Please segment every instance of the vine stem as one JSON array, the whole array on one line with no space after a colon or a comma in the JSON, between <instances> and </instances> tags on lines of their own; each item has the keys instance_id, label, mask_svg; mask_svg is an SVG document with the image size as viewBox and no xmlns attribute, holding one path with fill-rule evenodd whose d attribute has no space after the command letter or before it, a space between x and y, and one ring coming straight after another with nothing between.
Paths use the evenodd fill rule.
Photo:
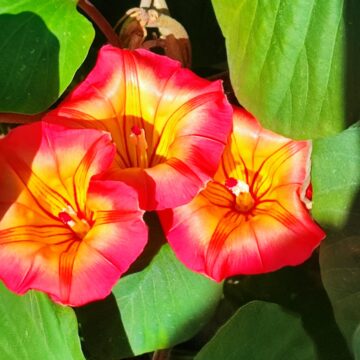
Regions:
<instances>
[{"instance_id":1,"label":"vine stem","mask_svg":"<svg viewBox=\"0 0 360 360\"><path fill-rule=\"evenodd\" d=\"M7 113L0 113L0 123L17 124L24 124L33 122L38 121L44 116L45 112L44 112L32 115L25 114Z\"/></svg>"},{"instance_id":2,"label":"vine stem","mask_svg":"<svg viewBox=\"0 0 360 360\"><path fill-rule=\"evenodd\" d=\"M171 349L164 349L162 350L158 350L153 353L152 360L168 360L170 359L170 355Z\"/></svg>"},{"instance_id":3,"label":"vine stem","mask_svg":"<svg viewBox=\"0 0 360 360\"><path fill-rule=\"evenodd\" d=\"M89 17L98 27L105 36L110 44L117 47L121 47L118 37L109 23L96 7L88 0L79 0L78 3L79 8L83 10Z\"/></svg>"}]
</instances>

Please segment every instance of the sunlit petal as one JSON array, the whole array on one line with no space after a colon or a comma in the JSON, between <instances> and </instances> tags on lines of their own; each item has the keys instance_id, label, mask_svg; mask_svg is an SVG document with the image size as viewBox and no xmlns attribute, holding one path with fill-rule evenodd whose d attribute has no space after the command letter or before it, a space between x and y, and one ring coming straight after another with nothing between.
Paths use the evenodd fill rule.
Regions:
<instances>
[{"instance_id":1,"label":"sunlit petal","mask_svg":"<svg viewBox=\"0 0 360 360\"><path fill-rule=\"evenodd\" d=\"M169 242L177 255L188 267L219 281L229 276L239 274L255 274L273 271L288 265L298 265L307 259L325 235L318 225L313 221L306 207L305 192L309 184L311 143L307 141L296 141L288 139L264 129L260 125L248 112L235 108L234 117L234 127L217 172L214 178L201 193L188 204L174 209L159 212L161 221Z\"/></svg>"},{"instance_id":2,"label":"sunlit petal","mask_svg":"<svg viewBox=\"0 0 360 360\"><path fill-rule=\"evenodd\" d=\"M189 201L215 173L231 127L232 110L224 95L221 83L208 81L197 76L174 61L145 50L128 51L106 46L100 50L95 67L85 80L55 109L44 118L48 121L60 123L70 127L96 128L110 132L117 148L117 152L114 165L117 170L139 168L146 170L136 174L151 178L156 185L148 195L148 202L140 204L147 210L161 209L180 205ZM132 171L126 174L130 185ZM133 181L135 188L139 181L134 176ZM167 179L165 184L158 183ZM180 196L173 196L174 192Z\"/></svg>"},{"instance_id":3,"label":"sunlit petal","mask_svg":"<svg viewBox=\"0 0 360 360\"><path fill-rule=\"evenodd\" d=\"M76 306L105 297L120 276L141 252L146 240L146 231L135 190L119 182L113 183L89 183L94 175L99 175L111 165L115 152L115 148L108 133L86 129L67 129L62 126L43 123L17 127L0 141L0 165L2 170L0 177L0 278L14 292L21 294L30 289L36 289L48 293L54 300L64 304ZM106 255L111 253L116 254L114 259ZM136 240L125 242L132 237ZM90 277L89 268L94 272Z\"/></svg>"},{"instance_id":4,"label":"sunlit petal","mask_svg":"<svg viewBox=\"0 0 360 360\"><path fill-rule=\"evenodd\" d=\"M90 183L87 206L94 211L94 223L91 229L79 244L75 258L71 268L71 291L68 302L73 305L80 305L89 301L104 298L111 292L112 287L120 277L136 259L142 251L147 241L147 228L142 219L143 211L139 210L137 195L133 189L119 182L102 181ZM53 298L58 301L62 301L55 296ZM71 262L65 265L70 266Z\"/></svg>"}]
</instances>

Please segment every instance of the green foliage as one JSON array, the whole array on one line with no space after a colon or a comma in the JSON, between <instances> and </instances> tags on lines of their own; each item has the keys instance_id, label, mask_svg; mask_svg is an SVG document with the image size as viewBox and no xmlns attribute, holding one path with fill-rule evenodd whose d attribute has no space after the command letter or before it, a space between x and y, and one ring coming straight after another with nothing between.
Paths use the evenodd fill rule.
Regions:
<instances>
[{"instance_id":1,"label":"green foliage","mask_svg":"<svg viewBox=\"0 0 360 360\"><path fill-rule=\"evenodd\" d=\"M157 349L167 348L190 338L199 331L213 313L222 293L222 285L214 282L200 275L193 273L178 261L168 245L163 245L159 252L144 270L121 279L113 290L117 302L119 307L124 326L132 351L135 355Z\"/></svg>"},{"instance_id":2,"label":"green foliage","mask_svg":"<svg viewBox=\"0 0 360 360\"><path fill-rule=\"evenodd\" d=\"M316 219L328 229L328 236L321 246L320 261L322 279L333 306L336 319L350 347L355 354L359 352L360 341L358 331L360 323L360 300L359 296L360 286L360 231L359 227L360 215L359 189L360 185L360 128L355 126L334 137L319 140L314 143L314 153L313 157L314 213Z\"/></svg>"},{"instance_id":3,"label":"green foliage","mask_svg":"<svg viewBox=\"0 0 360 360\"><path fill-rule=\"evenodd\" d=\"M290 360L294 359L311 360L317 359L315 347L311 339L306 333L298 316L290 313L278 305L270 303L256 301L247 304L239 309L236 313L218 332L214 337L200 352L195 358L195 360L235 360L244 359L261 360L265 359L270 360Z\"/></svg>"},{"instance_id":4,"label":"green foliage","mask_svg":"<svg viewBox=\"0 0 360 360\"><path fill-rule=\"evenodd\" d=\"M85 59L94 36L94 30L88 20L76 11L76 0L40 0L36 1L28 0L17 1L7 0L0 0L0 112L35 113L45 110L56 101L70 83L76 71Z\"/></svg>"},{"instance_id":5,"label":"green foliage","mask_svg":"<svg viewBox=\"0 0 360 360\"><path fill-rule=\"evenodd\" d=\"M346 339L350 349L358 356L355 358L359 359L360 339L359 335L360 317L360 300L359 296L360 288L360 232L358 231L356 235L346 235L342 233L336 233L329 236L321 247L320 259L322 279L329 295L333 308L336 320Z\"/></svg>"},{"instance_id":6,"label":"green foliage","mask_svg":"<svg viewBox=\"0 0 360 360\"><path fill-rule=\"evenodd\" d=\"M359 97L349 96L348 92L354 90L359 95L359 74L358 63L350 61L347 56L347 49L353 47L358 57L359 45L355 35L360 28L347 19L360 9L360 4L354 1L332 0L291 1L287 0L238 0L213 0L215 12L225 37L231 78L234 90L241 104L256 116L265 127L294 138L316 138L333 134L347 128L346 124L358 120L359 112Z\"/></svg>"},{"instance_id":7,"label":"green foliage","mask_svg":"<svg viewBox=\"0 0 360 360\"><path fill-rule=\"evenodd\" d=\"M84 338L84 350L90 360L115 360L173 346L192 337L200 330L213 314L222 294L222 285L192 272L179 262L168 245L163 245L159 251L147 266L143 270L125 277L120 280L113 290L113 294L105 300L77 309L77 313L81 328L81 333Z\"/></svg>"},{"instance_id":8,"label":"green foliage","mask_svg":"<svg viewBox=\"0 0 360 360\"><path fill-rule=\"evenodd\" d=\"M83 347L90 360L116 360L160 349L171 347L192 337L200 330L213 314L222 296L222 285L193 272L186 268L175 256L168 244L164 244L166 240L157 217L153 213L149 213L144 217L150 229L148 246L144 252L131 269L133 273L122 278L113 289L112 295L102 301L77 309L77 313L84 342Z\"/></svg>"},{"instance_id":9,"label":"green foliage","mask_svg":"<svg viewBox=\"0 0 360 360\"><path fill-rule=\"evenodd\" d=\"M355 201L360 184L360 128L355 125L337 136L314 141L313 148L312 162L313 166L312 175L312 182L314 190L313 209L313 214L317 220L324 226L341 229L346 225L349 227L349 222L356 214L359 218L359 208Z\"/></svg>"},{"instance_id":10,"label":"green foliage","mask_svg":"<svg viewBox=\"0 0 360 360\"><path fill-rule=\"evenodd\" d=\"M360 127L353 127L343 131L360 116L360 43L358 39L360 3L356 0L211 0L226 42L229 69L233 87L239 102L257 117L265 127L293 138L313 138L312 181L314 192L312 216L326 229L327 237L320 249L321 279L318 267L316 252L310 261L299 267L283 269L271 274L238 277L226 282L224 293L221 285L188 270L177 260L168 245L158 246L158 239L149 239L159 247L146 262L138 261L131 274L121 279L107 299L76 309L86 358L90 360L116 360L175 345L192 338L193 343L182 344L177 355L175 349L173 359L191 359L198 348L208 340L229 315L223 313L204 328L213 314L221 297L236 313L201 350L194 360L271 359L348 360L350 356L340 330L356 359L360 359L360 197ZM0 0L0 112L34 113L45 110L56 101L70 83L87 54L94 36L94 31L89 21L77 11L75 0ZM44 295L33 291L22 297L16 296L0 284L0 360L25 359L85 359L80 349L76 321L72 309L56 305ZM193 44L194 66L200 73L210 75L223 61L223 47L208 1L200 0L195 4L169 0L168 4L172 14L186 26ZM113 24L129 8L139 4L135 1L93 0ZM103 39L91 49L94 59ZM152 228L150 233L158 237L159 229ZM8 126L1 126L0 133L7 132ZM83 67L78 79L87 75Z\"/></svg>"},{"instance_id":11,"label":"green foliage","mask_svg":"<svg viewBox=\"0 0 360 360\"><path fill-rule=\"evenodd\" d=\"M272 273L258 275L240 276L231 279L225 283L224 290L225 298L232 304L235 309L242 306L251 301L259 300L278 304L287 311L301 317L301 321L306 333L310 336L316 347L317 359L325 360L347 360L351 358L345 341L335 321L332 308L326 292L322 285L319 272L318 259L318 255L316 251L309 260L300 266L292 267L287 267Z\"/></svg>"},{"instance_id":12,"label":"green foliage","mask_svg":"<svg viewBox=\"0 0 360 360\"><path fill-rule=\"evenodd\" d=\"M85 359L81 351L76 319L72 309L54 304L46 295L32 291L25 295L20 297L12 293L0 282L0 360L7 360L78 360Z\"/></svg>"},{"instance_id":13,"label":"green foliage","mask_svg":"<svg viewBox=\"0 0 360 360\"><path fill-rule=\"evenodd\" d=\"M352 0L345 2L341 0L285 1L247 1L213 0L215 11L225 37L232 83L240 103L261 120L264 126L291 137L300 138L319 138L333 135L343 130L350 124L359 119L359 97L360 81L358 65L360 47L356 37L359 27L354 19L359 15L360 3ZM358 127L353 127L336 136L315 140L312 157L312 181L314 192L312 216L326 229L328 235L321 247L321 276L333 307L336 319L353 353L357 354L360 348L359 329L360 314L359 310L359 237L360 207L359 196L360 174L360 133Z\"/></svg>"}]
</instances>

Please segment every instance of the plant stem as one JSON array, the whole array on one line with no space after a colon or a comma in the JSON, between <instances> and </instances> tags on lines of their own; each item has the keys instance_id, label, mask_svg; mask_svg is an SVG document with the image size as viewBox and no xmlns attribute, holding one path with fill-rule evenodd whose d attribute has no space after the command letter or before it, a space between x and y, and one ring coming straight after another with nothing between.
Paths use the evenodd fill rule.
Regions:
<instances>
[{"instance_id":1,"label":"plant stem","mask_svg":"<svg viewBox=\"0 0 360 360\"><path fill-rule=\"evenodd\" d=\"M109 23L94 5L88 0L79 0L78 5L89 17L98 27L105 36L110 44L115 45L113 46L121 47L119 41L118 37Z\"/></svg>"},{"instance_id":2,"label":"plant stem","mask_svg":"<svg viewBox=\"0 0 360 360\"><path fill-rule=\"evenodd\" d=\"M41 119L45 113L46 112L44 112L32 115L25 114L5 113L0 113L0 123L18 124L22 124L29 123L41 120Z\"/></svg>"},{"instance_id":3,"label":"plant stem","mask_svg":"<svg viewBox=\"0 0 360 360\"><path fill-rule=\"evenodd\" d=\"M158 350L153 353L153 355L152 360L168 360L170 359L170 355L171 349L164 349L162 350Z\"/></svg>"}]
</instances>

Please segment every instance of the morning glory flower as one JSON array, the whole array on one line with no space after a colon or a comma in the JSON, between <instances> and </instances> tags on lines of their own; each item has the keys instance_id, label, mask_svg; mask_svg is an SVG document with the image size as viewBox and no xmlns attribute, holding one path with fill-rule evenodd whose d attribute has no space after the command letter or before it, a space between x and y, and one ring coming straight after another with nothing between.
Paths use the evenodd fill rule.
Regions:
<instances>
[{"instance_id":1,"label":"morning glory flower","mask_svg":"<svg viewBox=\"0 0 360 360\"><path fill-rule=\"evenodd\" d=\"M182 205L190 201L214 174L218 165L231 128L232 118L232 109L226 99L220 82L211 82L197 76L189 70L181 67L180 63L142 49L133 51L123 50L107 45L100 50L96 65L85 80L55 109L45 117L46 121L55 122L78 128L94 128L110 132L116 145L116 153L114 167L106 174L107 178L124 181L138 190L140 198L140 206L146 210L158 210Z\"/></svg>"},{"instance_id":2,"label":"morning glory flower","mask_svg":"<svg viewBox=\"0 0 360 360\"><path fill-rule=\"evenodd\" d=\"M0 279L15 293L22 294L31 289L40 290L48 294L54 301L67 305L77 306L106 297L111 291L112 287L142 251L147 240L147 229L142 219L143 212L139 208L137 192L122 182L92 180L93 176L100 174L111 166L116 150L109 133L88 129L67 129L62 126L38 122L16 128L0 141Z\"/></svg>"},{"instance_id":3,"label":"morning glory flower","mask_svg":"<svg viewBox=\"0 0 360 360\"><path fill-rule=\"evenodd\" d=\"M204 274L218 281L235 274L257 274L273 271L288 265L297 265L305 261L326 235L313 220L309 212L310 199L306 198L306 193L310 180L311 141L294 141L262 128L255 118L242 109L234 109L233 130L214 179L189 204L159 213L165 233L178 258L193 270Z\"/></svg>"}]
</instances>

